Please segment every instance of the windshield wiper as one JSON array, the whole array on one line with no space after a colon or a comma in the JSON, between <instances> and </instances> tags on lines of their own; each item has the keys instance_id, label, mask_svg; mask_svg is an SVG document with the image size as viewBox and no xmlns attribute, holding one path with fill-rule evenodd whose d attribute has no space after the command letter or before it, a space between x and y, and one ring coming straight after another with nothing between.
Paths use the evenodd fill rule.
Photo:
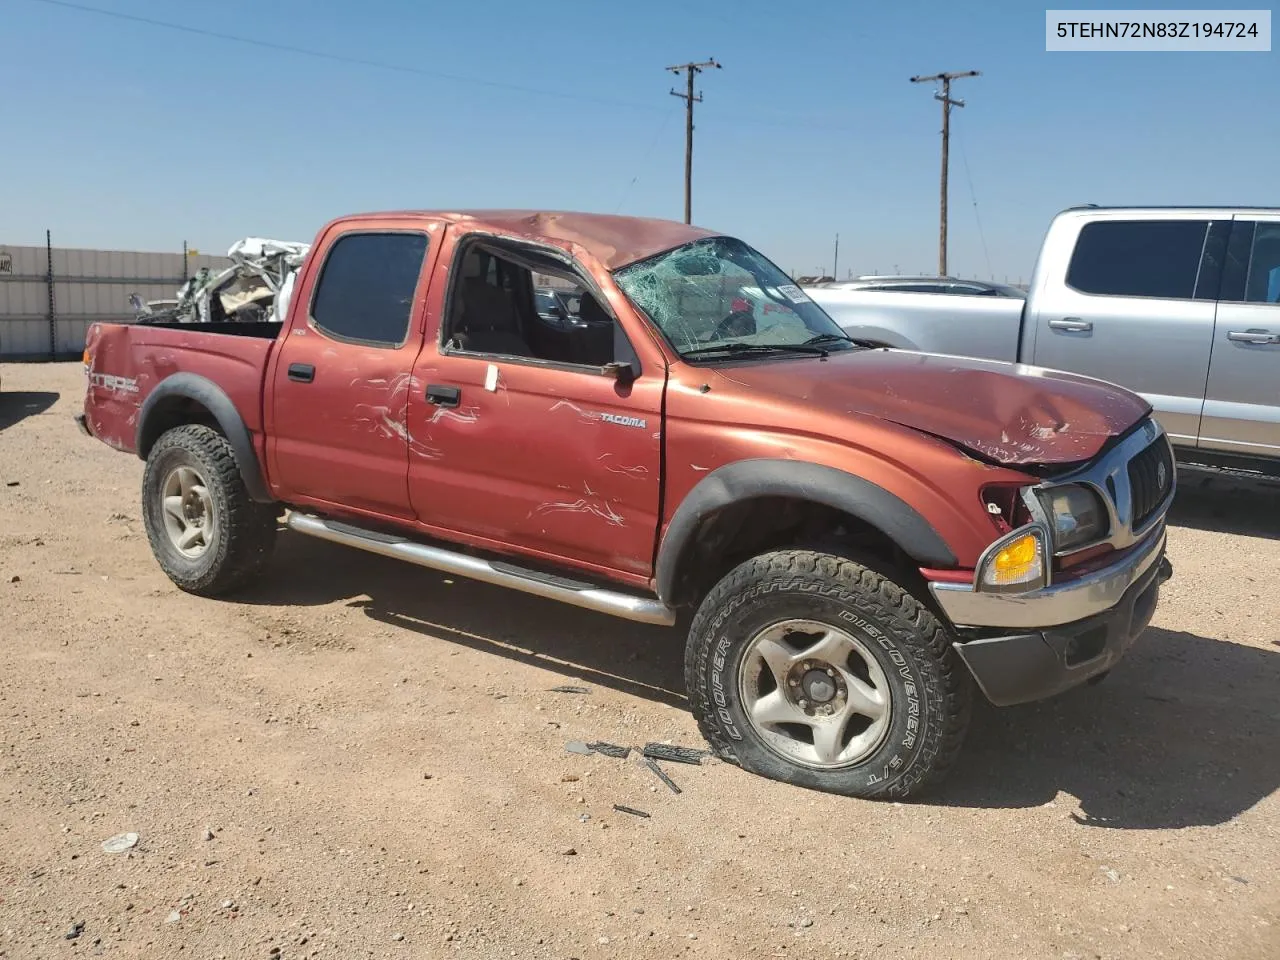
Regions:
<instances>
[{"instance_id":1,"label":"windshield wiper","mask_svg":"<svg viewBox=\"0 0 1280 960\"><path fill-rule=\"evenodd\" d=\"M687 357L720 353L732 355L788 352L797 353L825 358L829 355L829 351L815 344L761 344L734 342L708 346L682 351L682 356Z\"/></svg>"},{"instance_id":2,"label":"windshield wiper","mask_svg":"<svg viewBox=\"0 0 1280 960\"><path fill-rule=\"evenodd\" d=\"M845 342L864 347L870 347L874 345L869 341L861 340L841 334L829 333L823 333L810 338L803 343L808 344L831 343L836 342Z\"/></svg>"}]
</instances>

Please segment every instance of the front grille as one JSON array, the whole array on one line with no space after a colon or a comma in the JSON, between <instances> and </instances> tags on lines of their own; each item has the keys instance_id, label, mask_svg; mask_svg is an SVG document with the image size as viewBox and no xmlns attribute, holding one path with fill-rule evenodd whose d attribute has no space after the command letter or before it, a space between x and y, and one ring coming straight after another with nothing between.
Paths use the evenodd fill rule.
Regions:
<instances>
[{"instance_id":1,"label":"front grille","mask_svg":"<svg viewBox=\"0 0 1280 960\"><path fill-rule=\"evenodd\" d=\"M1152 516L1168 495L1174 482L1174 466L1169 445L1165 438L1160 437L1133 458L1128 465L1128 473L1131 489L1132 529L1139 530Z\"/></svg>"}]
</instances>

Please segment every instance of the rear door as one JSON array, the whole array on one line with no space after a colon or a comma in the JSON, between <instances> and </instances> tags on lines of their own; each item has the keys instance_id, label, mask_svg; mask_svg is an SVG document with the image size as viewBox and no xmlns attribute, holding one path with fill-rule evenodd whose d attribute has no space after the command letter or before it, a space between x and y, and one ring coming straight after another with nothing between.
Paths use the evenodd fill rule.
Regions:
<instances>
[{"instance_id":1,"label":"rear door","mask_svg":"<svg viewBox=\"0 0 1280 960\"><path fill-rule=\"evenodd\" d=\"M350 508L372 514L412 520L408 489L408 445L406 420L413 365L421 348L427 269L442 225L435 222L392 220L338 226L322 240L295 291L290 326L275 357L266 404L269 472L276 497L291 503L310 503L328 509Z\"/></svg>"},{"instance_id":2,"label":"rear door","mask_svg":"<svg viewBox=\"0 0 1280 960\"><path fill-rule=\"evenodd\" d=\"M1234 223L1224 268L1221 295L1218 305L1199 446L1244 455L1280 457L1280 215L1239 217Z\"/></svg>"},{"instance_id":3,"label":"rear door","mask_svg":"<svg viewBox=\"0 0 1280 960\"><path fill-rule=\"evenodd\" d=\"M1231 221L1171 212L1083 219L1070 249L1071 253L1056 265L1057 274L1040 280L1029 303L1034 325L1033 364L1110 380L1144 396L1175 444L1196 445L1205 393L1221 263Z\"/></svg>"}]
</instances>

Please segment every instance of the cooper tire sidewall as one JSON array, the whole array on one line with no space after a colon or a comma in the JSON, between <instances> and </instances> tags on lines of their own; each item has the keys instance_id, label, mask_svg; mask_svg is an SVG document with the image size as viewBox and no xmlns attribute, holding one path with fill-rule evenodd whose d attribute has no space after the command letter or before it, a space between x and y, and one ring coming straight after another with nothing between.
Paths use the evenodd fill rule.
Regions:
<instances>
[{"instance_id":1,"label":"cooper tire sidewall","mask_svg":"<svg viewBox=\"0 0 1280 960\"><path fill-rule=\"evenodd\" d=\"M930 672L921 665L918 653L893 636L894 632L857 609L851 592L828 585L824 591L809 583L802 588L768 581L752 585L721 606L706 628L711 634L707 680L707 703L736 760L744 768L771 778L821 790L844 792L854 789L900 793L928 774L929 760L925 750L937 752L941 729L936 737L925 736L929 725L942 726L929 697ZM878 661L890 685L891 715L887 732L875 752L855 766L822 770L787 760L771 748L752 727L740 697L739 674L749 640L766 627L788 619L805 619L829 624L855 636Z\"/></svg>"}]
</instances>

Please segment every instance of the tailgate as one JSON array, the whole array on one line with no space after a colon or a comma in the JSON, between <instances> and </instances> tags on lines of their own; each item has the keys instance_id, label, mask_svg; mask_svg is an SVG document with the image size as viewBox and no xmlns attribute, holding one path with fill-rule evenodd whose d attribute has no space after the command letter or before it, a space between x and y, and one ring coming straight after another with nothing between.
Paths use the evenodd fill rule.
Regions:
<instances>
[{"instance_id":1,"label":"tailgate","mask_svg":"<svg viewBox=\"0 0 1280 960\"><path fill-rule=\"evenodd\" d=\"M231 400L250 432L259 436L262 429L261 389L270 353L276 341L245 325L245 335L203 330L196 323L179 327L117 324L95 324L87 332L84 362L87 379L83 427L92 435L120 451L136 452L139 416L148 397L167 379L177 373L195 374L212 382Z\"/></svg>"}]
</instances>

